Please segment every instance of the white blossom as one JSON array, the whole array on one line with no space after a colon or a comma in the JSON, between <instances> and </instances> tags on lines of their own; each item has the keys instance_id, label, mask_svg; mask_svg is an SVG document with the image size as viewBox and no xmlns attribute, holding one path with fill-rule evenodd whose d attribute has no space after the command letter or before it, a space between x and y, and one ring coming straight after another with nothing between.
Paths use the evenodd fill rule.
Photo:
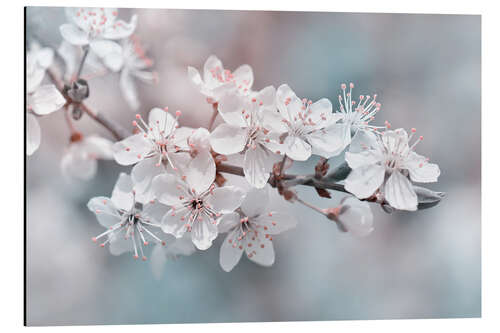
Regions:
<instances>
[{"instance_id":1,"label":"white blossom","mask_svg":"<svg viewBox=\"0 0 500 333\"><path fill-rule=\"evenodd\" d=\"M306 99L299 99L287 84L283 84L278 89L276 94L277 100L278 116L282 123L274 122L276 125L276 130L282 133L281 137L284 144L284 149L287 156L294 160L301 161L305 161L313 154L319 155L328 158L334 155L342 144L337 133L339 128L333 125L340 119L340 115L332 112L332 104L328 99L323 98L314 103Z\"/></svg>"},{"instance_id":2,"label":"white blossom","mask_svg":"<svg viewBox=\"0 0 500 333\"><path fill-rule=\"evenodd\" d=\"M188 68L188 76L195 86L202 94L206 96L209 103L214 103L219 101L221 97L230 92L246 95L250 94L254 78L252 70L249 65L243 65L239 67L233 72L223 67L222 63L215 55L211 55L205 62L203 70L203 79L197 69L190 66Z\"/></svg>"},{"instance_id":3,"label":"white blossom","mask_svg":"<svg viewBox=\"0 0 500 333\"><path fill-rule=\"evenodd\" d=\"M267 183L273 164L279 160L280 147L279 140L279 133L273 131L271 122L276 118L265 117L275 110L275 87L269 86L250 96L239 96L235 94L228 94L221 99L218 106L218 110L225 122L217 127L210 136L210 142L215 152L227 155L239 153L244 154L244 163L243 168L246 180L254 187L261 188Z\"/></svg>"},{"instance_id":4,"label":"white blossom","mask_svg":"<svg viewBox=\"0 0 500 333\"><path fill-rule=\"evenodd\" d=\"M158 77L157 73L149 70L154 62L151 59L147 57L143 48L139 40L135 35L131 35L129 38L121 41L121 52L115 52L108 55L104 60L107 67L114 72L120 71L120 88L123 96L133 110L137 110L140 106L135 80L137 79L146 83L153 83L158 81Z\"/></svg>"},{"instance_id":5,"label":"white blossom","mask_svg":"<svg viewBox=\"0 0 500 333\"><path fill-rule=\"evenodd\" d=\"M158 175L166 170L166 165L171 166L175 171L184 160L180 146L185 142L187 137L191 134L192 130L187 128L178 128L178 119L181 113L177 110L175 119L168 111L168 107L164 109L154 108L150 111L148 118L149 122L147 125L139 114L135 115L137 120L132 123L137 129L138 133L114 144L113 148L115 161L122 165L135 165L130 173L138 192L143 192L148 189L154 176Z\"/></svg>"},{"instance_id":6,"label":"white blossom","mask_svg":"<svg viewBox=\"0 0 500 333\"><path fill-rule=\"evenodd\" d=\"M410 142L415 132L413 128L410 137L404 129L386 130L381 134L366 131L358 133L351 143L349 152L345 154L346 161L352 169L345 182L346 189L361 199L367 198L375 194L382 196L393 208L404 210L417 210L417 196L409 179L415 182L436 182L440 174L440 170L437 164L428 163L428 159L414 152L414 147L424 138L420 136L411 146Z\"/></svg>"},{"instance_id":7,"label":"white blossom","mask_svg":"<svg viewBox=\"0 0 500 333\"><path fill-rule=\"evenodd\" d=\"M376 114L380 110L381 104L376 101L377 95L360 95L358 101L353 101L352 94L352 90L355 84L351 83L349 85L349 91L346 92L346 84L341 84L342 94L338 96L340 108L337 112L341 117L339 122L335 126L339 129L335 132L338 136L337 140L342 143L336 153L340 153L351 141L351 137L356 135L360 131L367 131L382 128L378 126L374 126L369 124L374 118Z\"/></svg>"},{"instance_id":8,"label":"white blossom","mask_svg":"<svg viewBox=\"0 0 500 333\"><path fill-rule=\"evenodd\" d=\"M27 155L32 155L38 149L41 139L41 130L35 115L42 116L47 115L61 108L66 103L65 99L55 86L50 84L46 85L41 85L47 69L52 64L53 58L53 50L49 48L41 48L37 42L32 42L30 51L27 54L26 78L27 102L28 113L26 118L27 124L26 134L27 150Z\"/></svg>"},{"instance_id":9,"label":"white blossom","mask_svg":"<svg viewBox=\"0 0 500 333\"><path fill-rule=\"evenodd\" d=\"M244 250L250 260L260 265L266 266L270 266L274 263L275 255L272 241L274 236L295 227L297 223L293 216L285 213L270 211L267 208L269 202L268 187L261 189L250 189L241 205L240 209L235 212L225 215L221 218L218 227L220 233L228 233L222 244L220 251L220 266L227 272L231 271L239 261Z\"/></svg>"},{"instance_id":10,"label":"white blossom","mask_svg":"<svg viewBox=\"0 0 500 333\"><path fill-rule=\"evenodd\" d=\"M334 217L332 218L340 224L342 229L358 237L363 237L368 235L374 230L373 225L373 215L367 202L358 200L355 196L346 196L340 201L340 205L335 208L326 210L325 213Z\"/></svg>"},{"instance_id":11,"label":"white blossom","mask_svg":"<svg viewBox=\"0 0 500 333\"><path fill-rule=\"evenodd\" d=\"M244 191L234 186L215 187L212 183L213 179L207 181L205 175L195 170L188 169L182 178L166 173L156 176L153 181L152 190L158 201L172 207L162 220L162 228L164 232L174 235L178 239L188 232L195 246L201 250L206 250L211 246L218 233L217 226L220 216L230 213L239 207L244 197Z\"/></svg>"},{"instance_id":12,"label":"white blossom","mask_svg":"<svg viewBox=\"0 0 500 333\"><path fill-rule=\"evenodd\" d=\"M92 238L93 242L103 239L99 246L104 247L109 243L109 249L112 255L120 255L127 252L132 252L135 259L139 258L139 254L144 261L147 259L143 247L149 245L150 241L162 245L166 245L166 237L162 235L159 222L168 209L166 206L139 194L134 191L134 185L131 177L125 173L121 173L113 190L111 198L105 197L95 197L90 200L87 205L90 210L95 213L98 221L107 230L97 236Z\"/></svg>"},{"instance_id":13,"label":"white blossom","mask_svg":"<svg viewBox=\"0 0 500 333\"><path fill-rule=\"evenodd\" d=\"M133 15L129 24L121 20L116 20L118 13L117 8L66 8L66 15L70 23L66 23L60 26L60 31L63 38L71 44L80 46L89 45L91 50L106 62L106 57L111 54L121 52L121 46L114 41L128 37L134 32L137 22L137 16Z\"/></svg>"},{"instance_id":14,"label":"white blossom","mask_svg":"<svg viewBox=\"0 0 500 333\"><path fill-rule=\"evenodd\" d=\"M95 176L97 169L97 159L104 159L108 160L113 159L113 153L112 149L113 143L109 140L95 135L82 137L81 134L76 133L72 136L72 140L61 161L61 168L64 176L70 178L76 178L82 180L89 180Z\"/></svg>"}]
</instances>

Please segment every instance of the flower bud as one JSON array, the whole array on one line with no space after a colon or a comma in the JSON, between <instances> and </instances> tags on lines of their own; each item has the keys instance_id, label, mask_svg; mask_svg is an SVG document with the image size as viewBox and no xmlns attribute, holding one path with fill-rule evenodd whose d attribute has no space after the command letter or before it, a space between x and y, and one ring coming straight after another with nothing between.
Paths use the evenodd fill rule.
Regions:
<instances>
[{"instance_id":1,"label":"flower bud","mask_svg":"<svg viewBox=\"0 0 500 333\"><path fill-rule=\"evenodd\" d=\"M329 219L335 221L340 231L349 232L356 236L361 237L366 236L373 231L373 215L367 202L360 201L354 197L350 196L343 199L338 207L325 209L324 212Z\"/></svg>"}]
</instances>

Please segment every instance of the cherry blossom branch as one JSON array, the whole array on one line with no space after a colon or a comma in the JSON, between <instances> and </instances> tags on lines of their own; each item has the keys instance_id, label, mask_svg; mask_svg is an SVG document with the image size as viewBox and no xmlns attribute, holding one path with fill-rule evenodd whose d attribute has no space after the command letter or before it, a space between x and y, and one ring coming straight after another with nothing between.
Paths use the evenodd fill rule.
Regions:
<instances>
[{"instance_id":1,"label":"cherry blossom branch","mask_svg":"<svg viewBox=\"0 0 500 333\"><path fill-rule=\"evenodd\" d=\"M291 187L295 186L300 185L329 189L346 193L350 193L343 187L345 186L340 184L317 179L316 180L315 175L297 175L283 174L281 177L281 183L283 187ZM222 173L226 173L244 177L243 168L236 166L222 163L217 165L217 171ZM275 180L271 177L268 182L272 187L276 187L277 185Z\"/></svg>"}]
</instances>

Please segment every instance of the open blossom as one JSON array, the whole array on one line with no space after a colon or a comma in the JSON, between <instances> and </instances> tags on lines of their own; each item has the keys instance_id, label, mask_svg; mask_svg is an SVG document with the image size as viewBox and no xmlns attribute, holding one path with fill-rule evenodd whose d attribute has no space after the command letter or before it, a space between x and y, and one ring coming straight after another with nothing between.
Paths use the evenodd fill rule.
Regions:
<instances>
[{"instance_id":1,"label":"open blossom","mask_svg":"<svg viewBox=\"0 0 500 333\"><path fill-rule=\"evenodd\" d=\"M381 134L370 132L361 132L353 139L350 148L345 157L348 164L352 169L345 182L345 188L360 199L367 198L375 194L382 196L393 208L404 210L416 210L418 205L417 196L410 181L427 183L428 182L436 182L440 174L438 165L429 163L428 159L414 152L414 147L424 138L420 136L411 146L410 142L415 132L413 128L410 137L404 129L386 130Z\"/></svg>"},{"instance_id":2,"label":"open blossom","mask_svg":"<svg viewBox=\"0 0 500 333\"><path fill-rule=\"evenodd\" d=\"M234 94L227 95L220 100L218 108L221 115L225 122L217 127L210 136L210 142L215 152L227 155L238 153L244 153L244 163L243 168L246 180L254 187L261 188L267 183L273 164L279 160L279 134L273 131L271 125L267 123L266 113L274 112L275 104L275 88L270 86L251 96L238 96Z\"/></svg>"},{"instance_id":3,"label":"open blossom","mask_svg":"<svg viewBox=\"0 0 500 333\"><path fill-rule=\"evenodd\" d=\"M328 218L332 219L338 223L341 230L349 232L354 235L360 237L368 236L373 230L373 215L367 202L358 200L356 197L348 196L342 199L339 206L334 208L326 209L325 212Z\"/></svg>"},{"instance_id":4,"label":"open blossom","mask_svg":"<svg viewBox=\"0 0 500 333\"><path fill-rule=\"evenodd\" d=\"M26 56L26 76L27 74L26 83L26 89L28 93L33 93L35 90L41 83L45 75L47 68L50 67L53 61L54 53L52 49L47 47L43 48L36 41L30 42L30 48Z\"/></svg>"},{"instance_id":5,"label":"open blossom","mask_svg":"<svg viewBox=\"0 0 500 333\"><path fill-rule=\"evenodd\" d=\"M182 165L183 169L188 170L197 170L199 173L204 175L204 183L205 181L208 187L215 177L216 171L216 165L211 152L210 137L210 132L204 128L199 128L197 129L193 129L185 141L179 141L178 143L182 151L188 152L189 158Z\"/></svg>"},{"instance_id":6,"label":"open blossom","mask_svg":"<svg viewBox=\"0 0 500 333\"><path fill-rule=\"evenodd\" d=\"M117 40L129 37L134 32L137 22L137 16L133 15L129 24L121 20L116 20L118 13L117 8L66 8L66 15L70 23L67 23L60 26L60 31L63 38L71 44L80 46L89 45L92 51L101 58L105 59L109 54L121 52L121 46L113 40Z\"/></svg>"},{"instance_id":7,"label":"open blossom","mask_svg":"<svg viewBox=\"0 0 500 333\"><path fill-rule=\"evenodd\" d=\"M104 60L104 62L109 69L116 72L120 70L120 88L123 96L132 109L136 110L141 106L138 98L137 88L135 82L136 79L146 83L153 83L158 81L158 77L157 73L149 70L153 64L153 62L150 58L146 56L145 52L137 36L132 35L130 38L122 40L121 45L121 52L110 53Z\"/></svg>"},{"instance_id":8,"label":"open blossom","mask_svg":"<svg viewBox=\"0 0 500 333\"><path fill-rule=\"evenodd\" d=\"M346 92L346 84L341 84L342 94L338 96L340 110L337 112L342 116L338 124L335 125L339 127L338 136L343 142L339 152L343 150L351 141L352 134L356 135L357 131L374 130L382 127L374 126L369 124L380 110L381 104L376 101L377 96L375 93L373 96L367 95L360 95L358 101L353 101L352 94L352 90L355 84L351 83L349 85L349 91Z\"/></svg>"},{"instance_id":9,"label":"open blossom","mask_svg":"<svg viewBox=\"0 0 500 333\"><path fill-rule=\"evenodd\" d=\"M27 109L35 114L27 113L27 120L26 140L27 144L27 155L32 155L39 147L41 139L41 130L35 115L43 116L58 110L67 102L54 85L41 85L43 79L47 68L52 64L53 58L53 50L49 48L42 48L35 42L31 44L31 48L27 55L27 62L26 71Z\"/></svg>"},{"instance_id":10,"label":"open blossom","mask_svg":"<svg viewBox=\"0 0 500 333\"><path fill-rule=\"evenodd\" d=\"M272 240L274 235L279 234L296 226L297 222L291 215L267 210L269 200L268 189L264 188L262 189L253 189L248 192L239 210L235 212L224 215L221 219L218 228L221 233L227 232L228 234L222 244L220 251L220 265L227 272L231 271L239 261L244 250L248 258L255 263L265 266L270 266L274 263L275 257Z\"/></svg>"},{"instance_id":11,"label":"open blossom","mask_svg":"<svg viewBox=\"0 0 500 333\"><path fill-rule=\"evenodd\" d=\"M243 202L244 192L235 186L214 187L213 178L207 181L205 175L195 170L187 169L185 177L180 178L167 173L154 177L152 189L158 201L172 207L162 220L162 231L173 235L177 238L181 238L187 232L190 236L194 245L201 250L206 250L211 246L218 233L217 226L219 218L224 214L232 213Z\"/></svg>"},{"instance_id":12,"label":"open blossom","mask_svg":"<svg viewBox=\"0 0 500 333\"><path fill-rule=\"evenodd\" d=\"M342 143L339 139L337 127L333 126L341 116L332 112L332 104L328 99L323 98L314 103L306 99L299 99L287 84L283 84L277 90L276 97L278 112L281 124L277 124L276 130L282 133L281 138L284 144L284 148L287 156L294 160L301 161L306 161L312 154L316 154L328 158L334 155Z\"/></svg>"},{"instance_id":13,"label":"open blossom","mask_svg":"<svg viewBox=\"0 0 500 333\"><path fill-rule=\"evenodd\" d=\"M233 72L224 68L221 61L215 56L211 55L205 62L203 70L203 80L197 69L190 66L188 68L188 76L199 91L206 96L209 103L214 103L219 101L221 97L229 92L233 92L244 95L250 94L254 78L252 70L249 65L243 65L239 67Z\"/></svg>"},{"instance_id":14,"label":"open blossom","mask_svg":"<svg viewBox=\"0 0 500 333\"><path fill-rule=\"evenodd\" d=\"M132 252L136 260L140 255L144 261L146 258L143 247L152 242L166 246L161 230L159 222L169 208L160 203L150 200L134 191L134 185L130 176L124 173L121 173L113 190L111 198L105 197L95 197L90 200L87 205L90 211L94 212L100 224L108 230L91 239L95 242L101 242L99 246L104 247L109 243L109 250L114 255L120 255L127 252Z\"/></svg>"},{"instance_id":15,"label":"open blossom","mask_svg":"<svg viewBox=\"0 0 500 333\"><path fill-rule=\"evenodd\" d=\"M137 129L138 133L114 144L113 148L115 161L122 165L130 165L135 164L131 172L131 176L138 192L143 192L149 188L152 178L166 170L166 165L171 166L175 171L180 161L182 153L180 147L181 143L186 141L187 136L191 135L191 129L182 128L178 128L178 119L181 113L177 110L175 119L168 111L168 107L164 109L154 108L150 111L148 118L149 122L147 125L140 115L136 115L137 120L132 123Z\"/></svg>"},{"instance_id":16,"label":"open blossom","mask_svg":"<svg viewBox=\"0 0 500 333\"><path fill-rule=\"evenodd\" d=\"M97 171L97 159L113 159L113 153L112 148L113 144L110 140L97 136L92 136L84 137L78 133L74 133L71 138L71 142L61 161L61 168L64 176L71 178L76 178L82 180L88 180L94 177Z\"/></svg>"}]
</instances>

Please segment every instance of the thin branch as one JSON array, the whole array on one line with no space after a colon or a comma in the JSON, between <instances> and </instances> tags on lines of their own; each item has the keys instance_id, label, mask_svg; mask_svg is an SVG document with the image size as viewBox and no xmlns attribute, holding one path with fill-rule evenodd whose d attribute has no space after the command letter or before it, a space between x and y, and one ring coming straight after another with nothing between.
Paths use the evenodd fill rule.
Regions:
<instances>
[{"instance_id":1,"label":"thin branch","mask_svg":"<svg viewBox=\"0 0 500 333\"><path fill-rule=\"evenodd\" d=\"M285 187L292 187L297 185L301 185L329 189L346 193L350 193L344 188L344 185L333 183L326 182L316 179L314 175L304 175L306 176L285 174L282 177L282 185ZM243 168L236 166L222 163L217 165L217 171L222 173L226 173L244 177ZM268 182L273 188L277 185L270 179Z\"/></svg>"},{"instance_id":2,"label":"thin branch","mask_svg":"<svg viewBox=\"0 0 500 333\"><path fill-rule=\"evenodd\" d=\"M84 49L84 53L80 63L79 66L76 76L77 81L79 79L83 69L85 62L86 59L89 52L90 47L87 45L83 47Z\"/></svg>"}]
</instances>

